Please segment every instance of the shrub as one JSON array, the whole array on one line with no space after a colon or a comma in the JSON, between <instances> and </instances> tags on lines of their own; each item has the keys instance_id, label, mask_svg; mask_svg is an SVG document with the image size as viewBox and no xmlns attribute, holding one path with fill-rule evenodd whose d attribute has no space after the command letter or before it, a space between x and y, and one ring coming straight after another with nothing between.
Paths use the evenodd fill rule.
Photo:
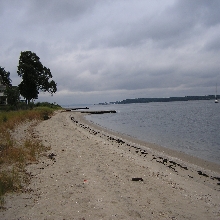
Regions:
<instances>
[{"instance_id":1,"label":"shrub","mask_svg":"<svg viewBox=\"0 0 220 220\"><path fill-rule=\"evenodd\" d=\"M51 108L45 107L38 107L31 110L25 110L4 112L0 112L0 203L2 207L4 200L4 194L8 192L12 192L22 188L23 184L27 182L28 178L25 168L27 163L37 161L41 153L49 149L42 145L40 141L33 138L31 138L24 140L22 146L15 141L10 133L21 123L26 121L35 120L42 120L52 115L53 111Z\"/></svg>"}]
</instances>

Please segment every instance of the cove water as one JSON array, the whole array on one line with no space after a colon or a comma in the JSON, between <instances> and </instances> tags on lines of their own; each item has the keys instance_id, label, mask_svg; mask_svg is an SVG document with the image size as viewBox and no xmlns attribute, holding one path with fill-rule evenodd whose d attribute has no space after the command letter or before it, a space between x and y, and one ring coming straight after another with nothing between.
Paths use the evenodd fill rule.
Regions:
<instances>
[{"instance_id":1,"label":"cove water","mask_svg":"<svg viewBox=\"0 0 220 220\"><path fill-rule=\"evenodd\" d=\"M95 114L86 116L87 119L103 127L125 134L143 141L157 144L161 146L189 154L215 163L220 164L220 104L216 104L213 100L208 101L196 101L151 103L137 104L123 104L100 106L89 106L90 110L116 110L117 114Z\"/></svg>"},{"instance_id":2,"label":"cove water","mask_svg":"<svg viewBox=\"0 0 220 220\"><path fill-rule=\"evenodd\" d=\"M131 136L143 141L157 144L161 146L186 153L215 163L220 164L220 103L216 104L213 100L208 101L198 101L150 103L138 104L123 104L107 105L105 106L101 105L89 106L90 110L116 110L117 114L95 114L86 116L87 119L106 128Z\"/></svg>"}]
</instances>

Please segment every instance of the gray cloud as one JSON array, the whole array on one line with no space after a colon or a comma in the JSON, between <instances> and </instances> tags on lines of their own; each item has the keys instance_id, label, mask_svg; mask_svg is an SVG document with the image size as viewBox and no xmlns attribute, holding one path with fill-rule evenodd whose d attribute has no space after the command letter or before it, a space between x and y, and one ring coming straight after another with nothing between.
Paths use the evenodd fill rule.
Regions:
<instances>
[{"instance_id":1,"label":"gray cloud","mask_svg":"<svg viewBox=\"0 0 220 220\"><path fill-rule=\"evenodd\" d=\"M58 92L52 98L46 94L41 94L40 100L52 100L61 104L76 103L92 103L117 100L135 97L156 97L182 95L202 95L213 94L215 85L220 79L219 69L220 65L218 59L220 51L220 15L218 11L220 4L218 0L207 1L203 0L194 0L146 1L142 0L138 1L130 0L108 1L95 0L87 1L83 0L45 1L41 0L19 1L7 0L9 1L0 1L0 20L1 36L0 41L1 49L0 53L1 61L0 65L10 72L13 84L17 84L21 81L16 72L19 58L21 51L30 50L36 53L40 57L43 64L51 69L54 79L58 85Z\"/></svg>"}]
</instances>

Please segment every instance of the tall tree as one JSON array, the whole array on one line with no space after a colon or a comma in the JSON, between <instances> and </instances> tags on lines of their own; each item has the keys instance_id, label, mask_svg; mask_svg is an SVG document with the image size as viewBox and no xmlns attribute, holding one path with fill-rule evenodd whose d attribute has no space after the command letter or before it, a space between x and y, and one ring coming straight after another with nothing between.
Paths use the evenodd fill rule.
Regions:
<instances>
[{"instance_id":1,"label":"tall tree","mask_svg":"<svg viewBox=\"0 0 220 220\"><path fill-rule=\"evenodd\" d=\"M40 58L34 53L30 51L23 51L25 52L21 52L19 61L18 70L17 72L20 77L22 77L22 82L17 86L19 86L20 94L26 99L27 103L29 103L31 99L37 99L38 97L39 91L47 92L51 93L51 95L57 91L57 85L54 80L49 80L53 77L52 76L50 69L42 65L41 61L40 63Z\"/></svg>"},{"instance_id":2,"label":"tall tree","mask_svg":"<svg viewBox=\"0 0 220 220\"><path fill-rule=\"evenodd\" d=\"M11 86L10 72L5 71L5 69L4 68L0 66L0 73L1 79L1 83L6 86Z\"/></svg>"}]
</instances>

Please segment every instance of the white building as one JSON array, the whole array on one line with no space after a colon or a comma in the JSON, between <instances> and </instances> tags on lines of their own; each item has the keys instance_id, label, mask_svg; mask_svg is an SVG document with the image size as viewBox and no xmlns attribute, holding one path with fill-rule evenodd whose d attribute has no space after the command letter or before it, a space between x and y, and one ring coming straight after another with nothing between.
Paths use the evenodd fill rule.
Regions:
<instances>
[{"instance_id":1,"label":"white building","mask_svg":"<svg viewBox=\"0 0 220 220\"><path fill-rule=\"evenodd\" d=\"M7 98L4 94L4 92L6 88L6 86L2 84L2 78L0 75L0 105L4 105L7 104Z\"/></svg>"}]
</instances>

